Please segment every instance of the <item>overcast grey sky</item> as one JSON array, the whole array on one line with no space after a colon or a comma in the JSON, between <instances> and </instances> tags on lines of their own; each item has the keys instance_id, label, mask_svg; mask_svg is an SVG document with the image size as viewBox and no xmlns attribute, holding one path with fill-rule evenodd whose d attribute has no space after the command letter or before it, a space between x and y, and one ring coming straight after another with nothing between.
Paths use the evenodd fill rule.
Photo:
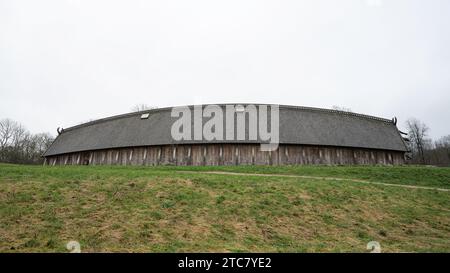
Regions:
<instances>
[{"instance_id":1,"label":"overcast grey sky","mask_svg":"<svg viewBox=\"0 0 450 273\"><path fill-rule=\"evenodd\" d=\"M49 131L54 135L57 126L67 127L88 120L128 112L133 105L143 103L160 107L201 103L243 102L287 104L329 108L335 105L348 107L354 111L389 118L397 115L401 129L407 117L415 117L428 123L432 138L450 134L450 0L323 0L295 1L229 0L225 1L205 0L154 1L72 0L0 0L0 118L11 118L22 123L33 132Z\"/></svg>"}]
</instances>

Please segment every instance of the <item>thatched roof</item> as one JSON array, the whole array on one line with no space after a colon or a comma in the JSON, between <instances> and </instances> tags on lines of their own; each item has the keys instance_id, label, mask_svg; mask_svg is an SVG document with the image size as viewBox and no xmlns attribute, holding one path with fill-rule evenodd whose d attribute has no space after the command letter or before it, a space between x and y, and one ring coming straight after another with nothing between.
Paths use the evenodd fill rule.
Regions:
<instances>
[{"instance_id":1,"label":"thatched roof","mask_svg":"<svg viewBox=\"0 0 450 273\"><path fill-rule=\"evenodd\" d=\"M315 108L279 105L280 115L280 144L293 144L350 147L402 151L407 150L396 126L391 120L365 115L333 110ZM171 117L171 108L161 108L115 116L90 122L65 129L56 139L43 156L48 156L73 152L113 148L160 145L204 143L200 141L174 141L171 136L171 127L176 118ZM232 141L223 140L208 143L255 143L255 141ZM149 113L148 119L141 119L142 113Z\"/></svg>"}]
</instances>

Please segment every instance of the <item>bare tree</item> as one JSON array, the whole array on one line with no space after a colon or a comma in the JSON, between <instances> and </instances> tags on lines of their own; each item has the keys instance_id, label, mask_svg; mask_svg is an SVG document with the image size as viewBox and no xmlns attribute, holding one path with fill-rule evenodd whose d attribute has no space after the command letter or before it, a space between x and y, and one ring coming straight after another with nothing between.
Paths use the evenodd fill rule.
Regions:
<instances>
[{"instance_id":1,"label":"bare tree","mask_svg":"<svg viewBox=\"0 0 450 273\"><path fill-rule=\"evenodd\" d=\"M442 137L434 142L434 148L431 152L431 157L433 161L434 164L442 166L450 166L450 135L449 135Z\"/></svg>"},{"instance_id":2,"label":"bare tree","mask_svg":"<svg viewBox=\"0 0 450 273\"><path fill-rule=\"evenodd\" d=\"M443 137L442 137L435 142L436 147L440 147L450 149L450 135L448 135Z\"/></svg>"},{"instance_id":3,"label":"bare tree","mask_svg":"<svg viewBox=\"0 0 450 273\"><path fill-rule=\"evenodd\" d=\"M138 104L134 106L131 109L131 111L136 112L149 110L157 108L157 107L154 106L150 106L146 104Z\"/></svg>"},{"instance_id":4,"label":"bare tree","mask_svg":"<svg viewBox=\"0 0 450 273\"><path fill-rule=\"evenodd\" d=\"M42 163L42 155L53 141L53 137L49 133L32 134L21 124L9 119L0 120L0 162L34 164Z\"/></svg>"},{"instance_id":5,"label":"bare tree","mask_svg":"<svg viewBox=\"0 0 450 273\"><path fill-rule=\"evenodd\" d=\"M418 155L421 163L425 163L424 151L427 145L431 143L427 137L428 132L429 130L428 126L424 123L414 118L410 118L406 123L408 130L409 138L410 140L412 153Z\"/></svg>"},{"instance_id":6,"label":"bare tree","mask_svg":"<svg viewBox=\"0 0 450 273\"><path fill-rule=\"evenodd\" d=\"M52 135L48 133L41 133L34 135L36 144L36 149L41 156L50 146L54 139Z\"/></svg>"},{"instance_id":7,"label":"bare tree","mask_svg":"<svg viewBox=\"0 0 450 273\"><path fill-rule=\"evenodd\" d=\"M12 138L12 143L13 147L18 148L20 148L21 144L22 146L24 141L25 140L29 137L29 133L25 128L24 126L18 123L16 123L16 125L14 128Z\"/></svg>"},{"instance_id":8,"label":"bare tree","mask_svg":"<svg viewBox=\"0 0 450 273\"><path fill-rule=\"evenodd\" d=\"M14 133L15 127L17 127L17 123L15 121L8 119L4 119L0 120L0 148L3 149L8 145L13 137Z\"/></svg>"}]
</instances>

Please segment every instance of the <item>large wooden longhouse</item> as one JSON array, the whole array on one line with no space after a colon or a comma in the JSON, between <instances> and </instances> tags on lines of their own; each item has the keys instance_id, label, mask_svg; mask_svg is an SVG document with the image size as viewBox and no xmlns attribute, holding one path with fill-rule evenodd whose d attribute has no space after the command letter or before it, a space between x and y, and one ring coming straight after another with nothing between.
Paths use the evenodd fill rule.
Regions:
<instances>
[{"instance_id":1,"label":"large wooden longhouse","mask_svg":"<svg viewBox=\"0 0 450 273\"><path fill-rule=\"evenodd\" d=\"M211 141L187 140L175 141L171 134L171 127L177 118L171 116L171 108L162 108L110 117L90 122L62 130L44 156L46 165L220 165L250 165L325 164L403 164L406 150L404 141L393 120L340 111L314 108L291 106L279 106L279 147L273 151L261 151L259 141L249 140L215 140ZM219 106L225 109L225 104Z\"/></svg>"}]
</instances>

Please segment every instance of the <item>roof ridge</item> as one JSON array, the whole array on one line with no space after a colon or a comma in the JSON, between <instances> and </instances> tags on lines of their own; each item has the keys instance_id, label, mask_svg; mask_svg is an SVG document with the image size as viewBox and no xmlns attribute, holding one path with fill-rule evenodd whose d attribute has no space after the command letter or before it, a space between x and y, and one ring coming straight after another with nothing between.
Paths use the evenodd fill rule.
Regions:
<instances>
[{"instance_id":1,"label":"roof ridge","mask_svg":"<svg viewBox=\"0 0 450 273\"><path fill-rule=\"evenodd\" d=\"M173 108L178 107L192 107L202 105L216 105L220 106L233 105L252 105L250 104L259 105L277 105L281 108L290 109L288 108L294 109L314 111L321 112L330 113L334 113L357 117L389 123L393 123L391 120L384 118L363 114L358 113L332 109L313 107L304 106L286 105L275 104L259 103L221 103L219 104L210 103L206 104L196 104L166 107L157 108L145 110L131 112L123 114L115 115L107 117L94 120L84 123L68 127L63 129L63 132L72 130L93 125L104 122L133 116L138 115L145 113L150 113L167 111Z\"/></svg>"},{"instance_id":2,"label":"roof ridge","mask_svg":"<svg viewBox=\"0 0 450 273\"><path fill-rule=\"evenodd\" d=\"M388 123L392 123L392 120L391 120L384 118L359 113L332 109L323 108L311 107L303 106L283 105L279 105L285 108L292 108L296 109L309 110L321 112L335 113L364 118L369 119L386 122Z\"/></svg>"}]
</instances>

